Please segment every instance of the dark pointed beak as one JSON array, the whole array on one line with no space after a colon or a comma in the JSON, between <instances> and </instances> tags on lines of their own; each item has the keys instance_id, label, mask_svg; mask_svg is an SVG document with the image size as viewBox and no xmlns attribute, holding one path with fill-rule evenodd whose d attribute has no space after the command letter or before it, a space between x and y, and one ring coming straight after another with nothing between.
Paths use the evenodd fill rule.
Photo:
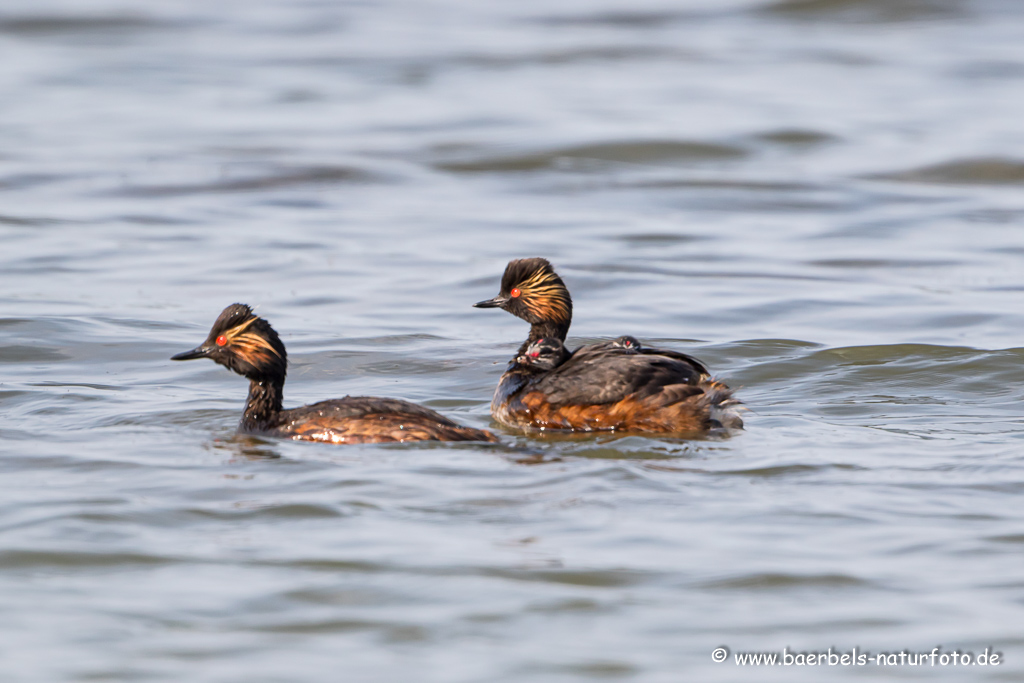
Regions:
<instances>
[{"instance_id":1,"label":"dark pointed beak","mask_svg":"<svg viewBox=\"0 0 1024 683\"><path fill-rule=\"evenodd\" d=\"M507 297L503 297L499 295L491 299L478 302L472 305L473 307L480 308L499 308L507 304L509 300Z\"/></svg>"},{"instance_id":2,"label":"dark pointed beak","mask_svg":"<svg viewBox=\"0 0 1024 683\"><path fill-rule=\"evenodd\" d=\"M209 354L209 350L204 344L192 350L177 354L171 357L171 360L180 361L189 360L207 357Z\"/></svg>"}]
</instances>

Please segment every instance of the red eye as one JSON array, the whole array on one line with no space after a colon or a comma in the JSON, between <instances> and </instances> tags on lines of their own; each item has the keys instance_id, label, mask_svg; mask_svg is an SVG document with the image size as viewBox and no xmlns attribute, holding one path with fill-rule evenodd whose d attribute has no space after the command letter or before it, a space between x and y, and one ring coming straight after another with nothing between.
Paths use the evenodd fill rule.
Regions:
<instances>
[{"instance_id":1,"label":"red eye","mask_svg":"<svg viewBox=\"0 0 1024 683\"><path fill-rule=\"evenodd\" d=\"M227 343L227 339L225 335L221 335L217 337L215 341L218 346L225 346Z\"/></svg>"},{"instance_id":2,"label":"red eye","mask_svg":"<svg viewBox=\"0 0 1024 683\"><path fill-rule=\"evenodd\" d=\"M517 288L513 288L510 293L511 298L517 298L521 295L521 291Z\"/></svg>"}]
</instances>

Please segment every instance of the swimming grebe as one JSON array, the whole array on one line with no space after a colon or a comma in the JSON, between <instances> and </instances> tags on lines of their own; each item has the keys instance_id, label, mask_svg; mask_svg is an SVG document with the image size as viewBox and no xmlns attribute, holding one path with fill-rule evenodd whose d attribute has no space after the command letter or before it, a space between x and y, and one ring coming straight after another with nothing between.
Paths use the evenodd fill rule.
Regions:
<instances>
[{"instance_id":1,"label":"swimming grebe","mask_svg":"<svg viewBox=\"0 0 1024 683\"><path fill-rule=\"evenodd\" d=\"M545 258L511 260L504 273L498 297L475 304L478 308L501 308L530 323L530 333L501 378L491 405L493 418L507 426L530 429L649 432L697 435L721 428L741 429L740 404L726 385L712 379L706 367L699 360L680 352L645 347L628 334L613 341L589 345L563 355L548 347L553 339L563 343L571 323L572 301L566 286ZM549 368L536 365L528 355L535 351L558 361Z\"/></svg>"},{"instance_id":2,"label":"swimming grebe","mask_svg":"<svg viewBox=\"0 0 1024 683\"><path fill-rule=\"evenodd\" d=\"M214 324L205 342L195 349L172 356L172 360L210 359L250 380L250 390L239 428L241 432L293 439L341 444L425 441L497 441L496 437L487 431L460 426L430 409L402 400L371 397L348 397L320 402L288 410L282 409L282 398L287 366L286 350L277 333L266 320L255 315L247 304L234 304L224 309Z\"/></svg>"}]
</instances>

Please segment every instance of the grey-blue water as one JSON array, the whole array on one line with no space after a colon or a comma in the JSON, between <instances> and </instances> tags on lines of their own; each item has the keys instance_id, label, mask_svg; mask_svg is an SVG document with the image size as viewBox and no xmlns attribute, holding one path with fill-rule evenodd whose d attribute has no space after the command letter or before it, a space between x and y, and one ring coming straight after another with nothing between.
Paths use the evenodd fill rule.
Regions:
<instances>
[{"instance_id":1,"label":"grey-blue water","mask_svg":"<svg viewBox=\"0 0 1024 683\"><path fill-rule=\"evenodd\" d=\"M5 0L0 16L0 680L6 682L257 682L414 681L427 683L624 681L1021 680L1024 676L1024 77L1024 4L1013 0L741 0L542 2L252 0L240 1ZM421 401L465 424L492 428L487 405L505 362L527 333L523 321L470 305L495 294L506 261L526 255L551 258L576 299L571 344L625 335L697 355L747 403L746 431L728 440L692 441L636 437L538 440L502 431L502 445L324 446L237 437L246 381L209 362L170 363L169 356L199 344L219 310L236 300L254 305L282 334L291 354L286 406L356 393ZM999 651L1001 665L747 667L711 661L717 645L736 653L763 651Z\"/></svg>"}]
</instances>

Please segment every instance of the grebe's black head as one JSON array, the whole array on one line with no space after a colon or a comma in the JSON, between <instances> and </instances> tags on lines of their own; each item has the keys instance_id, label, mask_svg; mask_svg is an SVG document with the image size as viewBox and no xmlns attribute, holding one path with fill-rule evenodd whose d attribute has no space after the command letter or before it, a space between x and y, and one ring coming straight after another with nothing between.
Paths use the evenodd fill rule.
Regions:
<instances>
[{"instance_id":1,"label":"grebe's black head","mask_svg":"<svg viewBox=\"0 0 1024 683\"><path fill-rule=\"evenodd\" d=\"M518 363L539 370L551 370L562 364L572 355L558 338L543 338L532 342L520 356L516 359Z\"/></svg>"},{"instance_id":2,"label":"grebe's black head","mask_svg":"<svg viewBox=\"0 0 1024 683\"><path fill-rule=\"evenodd\" d=\"M624 335L611 342L611 346L623 349L629 352L637 353L642 349L640 342L634 337L628 335Z\"/></svg>"},{"instance_id":3,"label":"grebe's black head","mask_svg":"<svg viewBox=\"0 0 1024 683\"><path fill-rule=\"evenodd\" d=\"M500 292L497 297L474 304L477 308L501 308L532 324L550 322L562 325L567 329L572 317L572 302L568 291L563 282L546 259L540 258L529 258L510 261L507 266L502 279Z\"/></svg>"},{"instance_id":4,"label":"grebe's black head","mask_svg":"<svg viewBox=\"0 0 1024 683\"><path fill-rule=\"evenodd\" d=\"M170 360L189 360L199 358L208 358L253 381L284 380L286 374L287 358L285 348L277 333L267 321L255 315L250 307L244 304L233 304L225 309L216 320L205 342L193 350L175 355Z\"/></svg>"}]
</instances>

